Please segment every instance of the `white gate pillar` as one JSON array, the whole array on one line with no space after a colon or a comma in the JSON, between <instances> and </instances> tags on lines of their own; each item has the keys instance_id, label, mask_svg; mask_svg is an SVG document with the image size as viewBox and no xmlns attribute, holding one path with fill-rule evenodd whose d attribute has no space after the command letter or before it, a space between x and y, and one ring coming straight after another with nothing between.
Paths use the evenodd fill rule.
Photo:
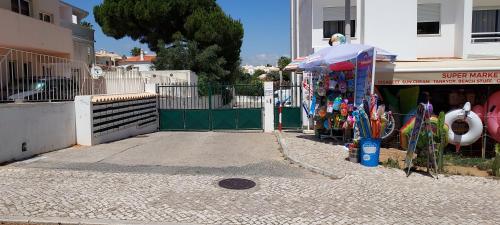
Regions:
<instances>
[{"instance_id":1,"label":"white gate pillar","mask_svg":"<svg viewBox=\"0 0 500 225\"><path fill-rule=\"evenodd\" d=\"M263 124L264 132L269 133L274 131L274 91L273 82L265 82L264 85L264 109Z\"/></svg>"}]
</instances>

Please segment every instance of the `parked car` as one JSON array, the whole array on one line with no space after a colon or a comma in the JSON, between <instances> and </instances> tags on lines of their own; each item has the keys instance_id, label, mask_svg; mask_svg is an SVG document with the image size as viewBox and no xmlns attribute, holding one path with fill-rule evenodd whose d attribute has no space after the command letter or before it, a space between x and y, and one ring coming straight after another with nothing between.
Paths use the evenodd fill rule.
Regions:
<instances>
[{"instance_id":1,"label":"parked car","mask_svg":"<svg viewBox=\"0 0 500 225\"><path fill-rule=\"evenodd\" d=\"M73 100L76 92L78 94L77 86L73 80L69 78L61 77L50 77L46 78L42 78L35 81L34 82L28 81L26 86L28 86L23 89L18 87L17 90L13 90L8 98L8 100L14 101L19 100L43 101L50 100Z\"/></svg>"}]
</instances>

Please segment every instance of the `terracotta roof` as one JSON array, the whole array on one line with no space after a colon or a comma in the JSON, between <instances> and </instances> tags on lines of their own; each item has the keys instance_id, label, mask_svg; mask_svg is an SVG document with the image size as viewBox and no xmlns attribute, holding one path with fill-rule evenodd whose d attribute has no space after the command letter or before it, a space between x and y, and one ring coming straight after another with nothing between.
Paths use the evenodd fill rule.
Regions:
<instances>
[{"instance_id":1,"label":"terracotta roof","mask_svg":"<svg viewBox=\"0 0 500 225\"><path fill-rule=\"evenodd\" d=\"M156 60L156 56L154 55L145 55L144 58L144 60L140 60L140 56L134 56L126 57L128 58L122 61L123 62L151 62Z\"/></svg>"}]
</instances>

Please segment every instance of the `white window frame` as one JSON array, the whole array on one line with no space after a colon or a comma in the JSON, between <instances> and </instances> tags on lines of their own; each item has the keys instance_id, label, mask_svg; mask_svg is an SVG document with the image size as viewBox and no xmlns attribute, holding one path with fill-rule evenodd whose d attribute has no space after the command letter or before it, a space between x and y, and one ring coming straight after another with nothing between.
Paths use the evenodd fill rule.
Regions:
<instances>
[{"instance_id":1,"label":"white window frame","mask_svg":"<svg viewBox=\"0 0 500 225\"><path fill-rule=\"evenodd\" d=\"M419 3L417 6L417 29L416 34L417 32L417 37L432 37L441 36L442 34L442 16L443 8L441 3ZM420 23L421 22L419 18L420 14L418 8L422 5L438 5L439 7L439 12L438 21L422 21L425 22L439 22L439 29L438 33L434 34L418 34L418 23Z\"/></svg>"},{"instance_id":2,"label":"white window frame","mask_svg":"<svg viewBox=\"0 0 500 225\"><path fill-rule=\"evenodd\" d=\"M27 16L32 17L34 15L32 5L32 1L30 0L17 0L18 4L18 12L16 13L23 15L25 15L20 12L22 11L21 2L28 2L28 8L29 12ZM11 7L12 9L12 6Z\"/></svg>"},{"instance_id":3,"label":"white window frame","mask_svg":"<svg viewBox=\"0 0 500 225\"><path fill-rule=\"evenodd\" d=\"M322 24L327 21L345 21L345 7L333 6L335 7L323 7L322 12ZM357 27L358 23L357 14L357 6L351 6L351 26L353 25L352 22L354 19L354 27L355 29L354 36L350 37L351 40L356 40L358 36ZM325 15L326 13L324 12L328 9L330 9L339 11L340 16L339 14L338 16L332 15ZM330 40L330 38L325 38L323 34L323 41ZM326 27L323 27L323 32L325 28Z\"/></svg>"},{"instance_id":4,"label":"white window frame","mask_svg":"<svg viewBox=\"0 0 500 225\"><path fill-rule=\"evenodd\" d=\"M53 14L44 12L39 12L39 18L41 21L49 23L53 23L54 21ZM50 20L49 22L48 20L48 22L44 20L45 16L49 16ZM42 17L41 19L40 17L41 15Z\"/></svg>"}]
</instances>

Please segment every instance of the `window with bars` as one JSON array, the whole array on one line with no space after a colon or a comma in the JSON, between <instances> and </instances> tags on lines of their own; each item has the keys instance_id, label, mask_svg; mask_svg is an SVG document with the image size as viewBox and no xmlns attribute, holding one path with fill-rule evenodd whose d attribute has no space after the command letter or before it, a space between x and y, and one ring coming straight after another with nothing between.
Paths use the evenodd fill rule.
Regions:
<instances>
[{"instance_id":1,"label":"window with bars","mask_svg":"<svg viewBox=\"0 0 500 225\"><path fill-rule=\"evenodd\" d=\"M417 13L417 35L439 35L440 33L441 21L440 23L441 17L441 4L418 4Z\"/></svg>"},{"instance_id":2,"label":"window with bars","mask_svg":"<svg viewBox=\"0 0 500 225\"><path fill-rule=\"evenodd\" d=\"M473 42L500 42L500 9L477 10L477 9L473 11L472 32L472 36Z\"/></svg>"}]
</instances>

